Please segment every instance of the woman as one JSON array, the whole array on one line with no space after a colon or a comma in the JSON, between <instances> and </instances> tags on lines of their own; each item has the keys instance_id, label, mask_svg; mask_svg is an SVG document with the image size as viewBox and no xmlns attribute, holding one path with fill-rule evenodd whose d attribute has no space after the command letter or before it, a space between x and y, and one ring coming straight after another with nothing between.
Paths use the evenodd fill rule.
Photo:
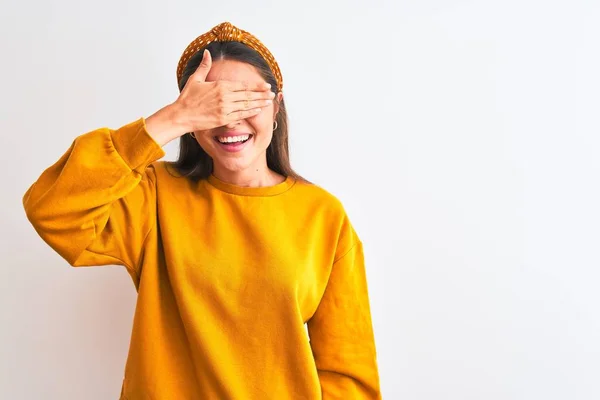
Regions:
<instances>
[{"instance_id":1,"label":"woman","mask_svg":"<svg viewBox=\"0 0 600 400\"><path fill-rule=\"evenodd\" d=\"M120 399L381 399L362 245L340 202L333 195L295 175L289 164L287 118L282 90L283 81L276 61L256 37L225 22L194 40L183 53L177 71L180 94L177 100L147 118L141 118L117 129L101 128L77 137L68 151L29 188L23 200L27 216L41 237L73 266L124 265L139 292ZM165 154L161 146L180 137L180 158L174 163L158 161Z\"/></svg>"}]
</instances>

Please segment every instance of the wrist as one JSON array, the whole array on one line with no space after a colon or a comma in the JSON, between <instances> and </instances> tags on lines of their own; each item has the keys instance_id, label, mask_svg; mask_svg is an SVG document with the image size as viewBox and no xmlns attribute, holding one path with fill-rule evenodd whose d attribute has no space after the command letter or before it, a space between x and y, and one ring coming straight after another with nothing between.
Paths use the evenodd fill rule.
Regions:
<instances>
[{"instance_id":1,"label":"wrist","mask_svg":"<svg viewBox=\"0 0 600 400\"><path fill-rule=\"evenodd\" d=\"M145 119L146 128L150 136L158 143L162 146L188 132L180 116L177 105L174 103L164 107Z\"/></svg>"}]
</instances>

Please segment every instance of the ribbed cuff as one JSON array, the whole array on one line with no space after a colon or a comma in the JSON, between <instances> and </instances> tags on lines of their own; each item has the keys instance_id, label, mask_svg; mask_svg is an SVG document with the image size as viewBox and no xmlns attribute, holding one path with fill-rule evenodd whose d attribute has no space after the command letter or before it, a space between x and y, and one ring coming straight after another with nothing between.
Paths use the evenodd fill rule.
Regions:
<instances>
[{"instance_id":1,"label":"ribbed cuff","mask_svg":"<svg viewBox=\"0 0 600 400\"><path fill-rule=\"evenodd\" d=\"M116 150L132 170L137 170L141 172L151 163L163 157L166 153L158 143L151 137L146 128L145 118L142 118L123 126L111 133L113 144Z\"/></svg>"}]
</instances>

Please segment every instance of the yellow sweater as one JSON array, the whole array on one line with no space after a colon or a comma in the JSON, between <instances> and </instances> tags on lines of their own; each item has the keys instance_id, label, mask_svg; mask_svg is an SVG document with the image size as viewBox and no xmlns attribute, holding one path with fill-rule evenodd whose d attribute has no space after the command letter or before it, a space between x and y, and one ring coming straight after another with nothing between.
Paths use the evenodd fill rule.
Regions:
<instances>
[{"instance_id":1,"label":"yellow sweater","mask_svg":"<svg viewBox=\"0 0 600 400\"><path fill-rule=\"evenodd\" d=\"M339 200L317 186L287 178L285 182L269 187L248 188L228 184L213 177L195 182L177 175L168 162L157 161L166 154L147 132L144 117L117 129L101 128L77 137L67 152L30 187L22 199L27 215L40 237L72 266L123 265L131 275L138 294L129 351L120 398L129 400L260 399L381 399L380 388L362 245Z\"/></svg>"}]
</instances>

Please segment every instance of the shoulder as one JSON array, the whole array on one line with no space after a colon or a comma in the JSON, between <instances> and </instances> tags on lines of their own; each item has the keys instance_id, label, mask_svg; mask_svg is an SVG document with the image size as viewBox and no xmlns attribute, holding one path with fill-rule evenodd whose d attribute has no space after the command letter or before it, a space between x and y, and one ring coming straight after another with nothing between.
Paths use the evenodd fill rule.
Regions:
<instances>
[{"instance_id":1,"label":"shoulder","mask_svg":"<svg viewBox=\"0 0 600 400\"><path fill-rule=\"evenodd\" d=\"M172 161L160 160L154 162L150 164L148 168L151 168L156 174L160 176L164 179L168 179L169 177L176 178L181 178L182 176L174 166Z\"/></svg>"},{"instance_id":2,"label":"shoulder","mask_svg":"<svg viewBox=\"0 0 600 400\"><path fill-rule=\"evenodd\" d=\"M317 184L300 180L297 180L293 188L293 194L306 200L308 204L317 205L337 212L344 213L344 207L340 199L335 195L323 187Z\"/></svg>"},{"instance_id":3,"label":"shoulder","mask_svg":"<svg viewBox=\"0 0 600 400\"><path fill-rule=\"evenodd\" d=\"M180 196L186 193L190 193L194 191L194 182L184 176L176 169L171 161L159 160L153 162L146 167L142 179L151 182L156 187L156 191L162 193L163 195L169 193L175 195Z\"/></svg>"},{"instance_id":4,"label":"shoulder","mask_svg":"<svg viewBox=\"0 0 600 400\"><path fill-rule=\"evenodd\" d=\"M316 184L298 180L293 188L298 200L308 212L310 220L323 222L324 229L331 229L331 233L336 237L337 245L336 257L340 257L360 241L341 199L325 188Z\"/></svg>"},{"instance_id":5,"label":"shoulder","mask_svg":"<svg viewBox=\"0 0 600 400\"><path fill-rule=\"evenodd\" d=\"M152 175L156 181L163 184L171 184L183 183L187 181L181 174L171 161L160 160L152 162L146 169L146 172Z\"/></svg>"}]
</instances>

